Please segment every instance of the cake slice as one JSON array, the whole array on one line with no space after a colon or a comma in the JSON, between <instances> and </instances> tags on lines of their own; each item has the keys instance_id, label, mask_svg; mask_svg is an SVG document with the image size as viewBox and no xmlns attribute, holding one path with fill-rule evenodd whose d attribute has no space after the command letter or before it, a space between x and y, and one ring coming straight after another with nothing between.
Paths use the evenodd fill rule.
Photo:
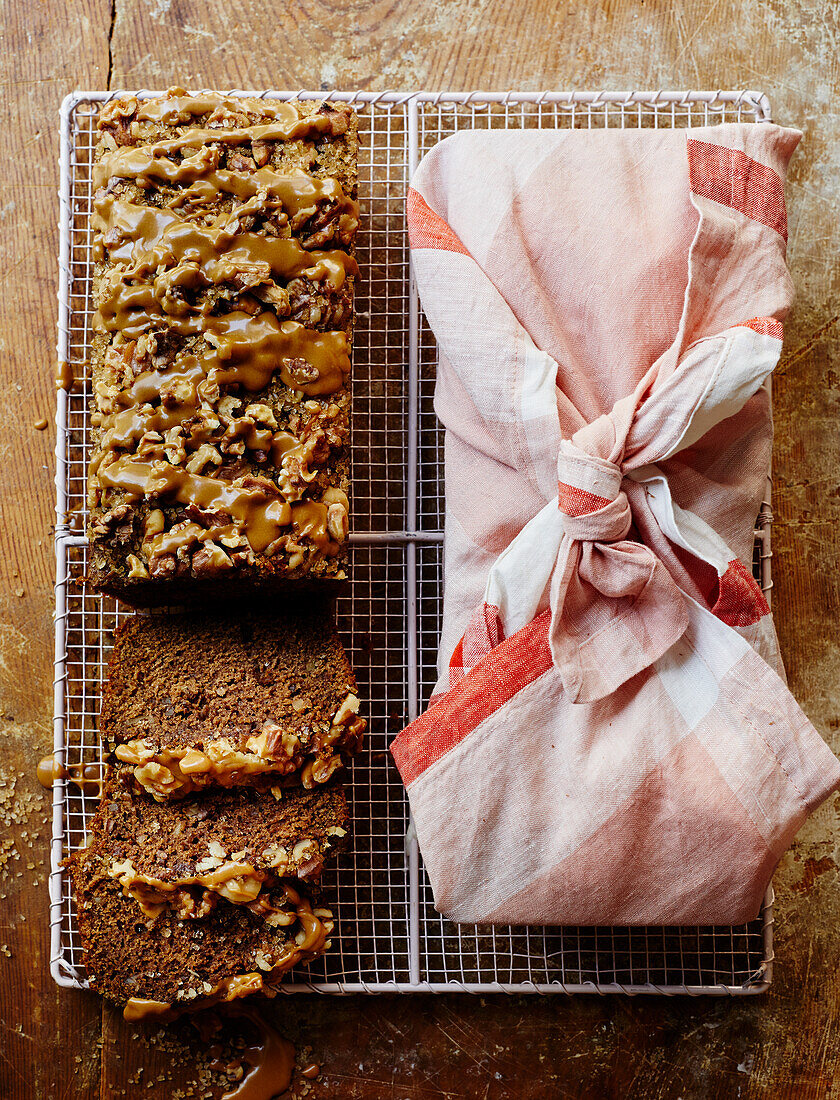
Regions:
<instances>
[{"instance_id":1,"label":"cake slice","mask_svg":"<svg viewBox=\"0 0 840 1100\"><path fill-rule=\"evenodd\" d=\"M183 800L160 803L145 795L132 793L123 783L125 769L117 768L106 778L105 789L91 829L91 845L102 858L105 873L119 883L125 895L134 899L147 919L156 920L167 907L183 919L203 918L213 911L221 899L247 907L257 914L287 913L285 904L278 909L273 899L287 877L314 883L320 876L325 863L344 845L348 830L347 804L342 787L333 785L308 791L296 787L276 793L241 788L189 796Z\"/></svg>"},{"instance_id":2,"label":"cake slice","mask_svg":"<svg viewBox=\"0 0 840 1100\"><path fill-rule=\"evenodd\" d=\"M245 907L221 900L208 920L181 920L168 907L153 921L146 920L132 897L126 897L119 883L110 874L97 845L79 851L69 858L84 963L92 988L121 1005L128 1020L151 1016L163 1018L258 992L268 992L293 965L314 959L328 949L334 921L328 909L313 906L304 889L284 881L275 921Z\"/></svg>"},{"instance_id":3,"label":"cake slice","mask_svg":"<svg viewBox=\"0 0 840 1100\"><path fill-rule=\"evenodd\" d=\"M282 102L215 94L191 95L175 89L156 99L116 98L101 109L93 175L93 301L91 431L93 450L88 473L90 585L136 605L182 604L212 593L279 589L345 578L348 525L348 456L355 235L357 227L357 118L344 104Z\"/></svg>"},{"instance_id":4,"label":"cake slice","mask_svg":"<svg viewBox=\"0 0 840 1100\"><path fill-rule=\"evenodd\" d=\"M327 781L360 744L366 722L358 714L360 704L354 676L330 614L322 607L287 608L260 612L139 616L131 617L117 630L104 687L99 733L119 761L129 766L133 785L158 799L177 798L207 787L247 785L269 788L300 784L308 790Z\"/></svg>"}]
</instances>

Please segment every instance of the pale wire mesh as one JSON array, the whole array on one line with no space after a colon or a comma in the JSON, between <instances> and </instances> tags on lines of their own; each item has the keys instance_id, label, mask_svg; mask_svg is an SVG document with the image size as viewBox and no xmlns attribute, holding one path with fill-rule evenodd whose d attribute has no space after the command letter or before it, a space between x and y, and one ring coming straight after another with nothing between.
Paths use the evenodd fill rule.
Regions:
<instances>
[{"instance_id":1,"label":"pale wire mesh","mask_svg":"<svg viewBox=\"0 0 840 1100\"><path fill-rule=\"evenodd\" d=\"M438 915L414 840L405 841L410 818L402 785L387 751L390 741L425 705L434 684L442 589L443 439L432 405L436 358L435 339L421 315L410 273L404 208L408 177L421 156L447 135L464 128L697 126L726 121L764 122L770 115L765 97L745 93L512 93L497 95L331 93L330 98L353 102L360 114L359 194L363 212L357 243L360 267L354 347L352 585L338 605L339 625L357 673L370 724L365 747L353 765L348 789L354 823L352 845L322 881L338 922L331 954L290 976L283 989L332 992L463 989L470 991L616 991L740 993L766 989L772 961L772 913L769 896L760 919L737 928L459 928ZM64 765L100 765L97 726L101 683L115 626L132 611L87 589L84 526L89 380L69 395L59 393L55 749ZM61 278L59 297L59 357L70 361L81 381L89 351L91 308L91 166L96 112L108 93L75 93L62 109ZM61 780L54 790L51 892L52 974L62 985L86 985L69 879L59 862L84 843L97 800L95 791ZM770 504L759 517L754 567L770 596ZM303 98L322 98L322 93L296 93Z\"/></svg>"}]
</instances>

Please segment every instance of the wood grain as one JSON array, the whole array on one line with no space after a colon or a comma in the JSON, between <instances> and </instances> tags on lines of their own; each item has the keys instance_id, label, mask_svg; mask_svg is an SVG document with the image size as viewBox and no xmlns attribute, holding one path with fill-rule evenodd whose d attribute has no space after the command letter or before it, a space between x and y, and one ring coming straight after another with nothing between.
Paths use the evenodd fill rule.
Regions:
<instances>
[{"instance_id":1,"label":"wood grain","mask_svg":"<svg viewBox=\"0 0 840 1100\"><path fill-rule=\"evenodd\" d=\"M165 87L173 83L252 87L386 88L757 87L769 93L777 119L806 131L791 174L789 257L798 295L775 385L775 610L792 688L821 731L840 748L840 676L838 546L840 527L840 277L838 7L829 0L727 0L578 3L441 0L435 4L389 0L232 0L212 6L196 0L114 0L72 0L60 6L3 0L3 157L0 163L0 259L11 277L1 303L0 444L6 457L0 534L0 705L6 737L0 750L0 805L21 818L0 893L0 935L13 957L0 957L0 1095L9 1097L168 1096L195 1077L200 1043L183 1038L142 1037L89 997L55 989L47 974L46 897L42 879L46 854L46 800L37 801L33 765L51 738L52 432L36 433L30 423L53 409L57 109L71 86L105 86L110 68L111 87ZM427 998L280 999L270 1009L279 1026L325 1067L309 1095L346 1100L435 1097L540 1100L550 1097L828 1098L840 1073L840 798L833 799L808 823L777 873L776 982L768 997L734 1002L639 999Z\"/></svg>"},{"instance_id":2,"label":"wood grain","mask_svg":"<svg viewBox=\"0 0 840 1100\"><path fill-rule=\"evenodd\" d=\"M0 268L5 276L0 308L0 451L3 461L0 537L0 815L0 940L11 954L0 958L0 1095L16 1100L60 1095L98 1096L101 1010L91 997L58 989L50 977L46 881L50 830L48 798L35 779L36 760L52 747L51 697L52 693L53 471L55 389L58 109L61 98L78 83L97 85L107 80L109 5L101 0L71 0L59 6L4 2L0 3L0 81L3 124L0 128ZM47 431L36 431L32 424L43 416L50 422Z\"/></svg>"}]
</instances>

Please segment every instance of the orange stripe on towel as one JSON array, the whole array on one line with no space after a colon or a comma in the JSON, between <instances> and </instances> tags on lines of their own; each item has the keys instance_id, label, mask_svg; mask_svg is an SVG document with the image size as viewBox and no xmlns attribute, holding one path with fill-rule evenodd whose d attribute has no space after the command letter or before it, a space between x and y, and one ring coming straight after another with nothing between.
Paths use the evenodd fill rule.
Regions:
<instances>
[{"instance_id":1,"label":"orange stripe on towel","mask_svg":"<svg viewBox=\"0 0 840 1100\"><path fill-rule=\"evenodd\" d=\"M464 678L395 738L390 749L404 783L407 787L424 772L464 739L482 722L553 666L548 641L551 611L546 611L511 637L503 641L477 664Z\"/></svg>"},{"instance_id":2,"label":"orange stripe on towel","mask_svg":"<svg viewBox=\"0 0 840 1100\"><path fill-rule=\"evenodd\" d=\"M781 340L783 339L783 326L781 322L771 317L760 317L751 319L741 323L738 327L747 327L761 335L766 335Z\"/></svg>"},{"instance_id":3,"label":"orange stripe on towel","mask_svg":"<svg viewBox=\"0 0 840 1100\"><path fill-rule=\"evenodd\" d=\"M754 160L739 150L688 138L687 142L690 186L692 192L732 208L778 232L784 240L788 239L783 180L773 169Z\"/></svg>"},{"instance_id":4,"label":"orange stripe on towel","mask_svg":"<svg viewBox=\"0 0 840 1100\"><path fill-rule=\"evenodd\" d=\"M600 510L610 504L610 500L558 480L558 505L561 512L570 517L577 517L590 514Z\"/></svg>"},{"instance_id":5,"label":"orange stripe on towel","mask_svg":"<svg viewBox=\"0 0 840 1100\"><path fill-rule=\"evenodd\" d=\"M410 246L415 249L439 249L469 256L470 254L448 223L431 209L419 193L410 187L407 197L407 216Z\"/></svg>"},{"instance_id":6,"label":"orange stripe on towel","mask_svg":"<svg viewBox=\"0 0 840 1100\"><path fill-rule=\"evenodd\" d=\"M754 578L740 560L736 558L730 562L726 571L719 581L718 597L712 611L715 616L731 627L743 627L754 625L770 610L763 592Z\"/></svg>"}]
</instances>

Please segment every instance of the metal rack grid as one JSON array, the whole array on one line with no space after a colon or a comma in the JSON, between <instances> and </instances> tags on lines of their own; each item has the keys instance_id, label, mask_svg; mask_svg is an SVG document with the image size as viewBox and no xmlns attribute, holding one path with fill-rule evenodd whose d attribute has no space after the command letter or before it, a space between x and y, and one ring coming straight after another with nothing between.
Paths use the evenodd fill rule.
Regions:
<instances>
[{"instance_id":1,"label":"metal rack grid","mask_svg":"<svg viewBox=\"0 0 840 1100\"><path fill-rule=\"evenodd\" d=\"M442 586L443 438L432 407L437 352L411 277L404 211L407 183L421 156L445 136L465 127L691 127L727 121L768 122L770 104L761 93L747 92L574 93L329 93L329 99L351 102L360 113L359 191L364 215L356 243L360 268L354 355L352 586L338 605L339 624L368 704L369 736L353 768L348 791L354 823L354 846L322 880L338 921L332 954L296 971L281 988L285 992L586 992L742 994L766 990L772 970L772 890L757 921L734 928L501 928L455 926L438 915L410 826L404 790L387 752L391 738L423 709L434 684ZM98 768L102 762L96 728L100 686L115 626L132 611L86 589L85 488L88 442L88 381L85 377L91 314L91 173L96 111L117 93L77 92L67 97L61 111L61 222L58 356L75 367L79 382L71 394L59 390L57 459L55 751L60 763ZM83 843L98 799L63 779L54 785L51 857L51 972L60 986L86 986L69 882L60 862ZM758 519L754 568L769 599L771 513L767 503ZM321 92L273 93L231 91L232 95L323 99Z\"/></svg>"}]
</instances>

